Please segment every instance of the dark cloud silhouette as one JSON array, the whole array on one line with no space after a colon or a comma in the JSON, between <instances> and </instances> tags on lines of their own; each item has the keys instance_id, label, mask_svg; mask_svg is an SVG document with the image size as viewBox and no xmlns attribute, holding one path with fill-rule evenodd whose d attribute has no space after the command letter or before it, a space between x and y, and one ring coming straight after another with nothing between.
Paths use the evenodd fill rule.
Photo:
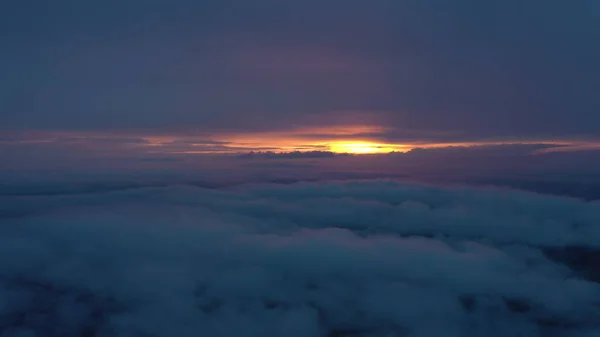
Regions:
<instances>
[{"instance_id":1,"label":"dark cloud silhouette","mask_svg":"<svg viewBox=\"0 0 600 337\"><path fill-rule=\"evenodd\" d=\"M333 155L329 152L280 154L262 153L240 157L234 154L207 153L190 155L187 151L214 149L218 151L222 145L175 142L165 145L170 151L156 151L156 147L129 141L124 143L114 142L98 143L82 141L65 143L57 148L44 141L13 144L0 144L0 189L12 191L30 191L42 186L49 191L60 191L76 182L83 190L102 184L130 186L195 182L203 186L227 186L251 182L280 182L285 183L310 180L390 178L443 183L459 183L509 186L553 194L570 195L588 199L600 199L600 151L546 151L557 147L546 144L517 144L482 146L458 146L443 148L415 149L406 153L395 153L375 155Z\"/></svg>"},{"instance_id":2,"label":"dark cloud silhouette","mask_svg":"<svg viewBox=\"0 0 600 337\"><path fill-rule=\"evenodd\" d=\"M276 159L293 159L316 158L332 158L336 156L347 156L350 154L344 153L336 153L328 151L303 151L281 152L276 153L274 152L255 152L253 151L248 153L244 154L238 156L238 158L249 159L257 158Z\"/></svg>"},{"instance_id":3,"label":"dark cloud silhouette","mask_svg":"<svg viewBox=\"0 0 600 337\"><path fill-rule=\"evenodd\" d=\"M179 162L183 160L181 158L165 157L145 157L147 158L143 158L135 159L144 162Z\"/></svg>"}]
</instances>

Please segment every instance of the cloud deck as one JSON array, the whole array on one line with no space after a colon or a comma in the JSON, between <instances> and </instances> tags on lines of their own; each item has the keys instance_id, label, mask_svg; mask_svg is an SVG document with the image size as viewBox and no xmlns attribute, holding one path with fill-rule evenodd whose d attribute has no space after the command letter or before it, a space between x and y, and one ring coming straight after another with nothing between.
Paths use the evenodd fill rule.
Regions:
<instances>
[{"instance_id":1,"label":"cloud deck","mask_svg":"<svg viewBox=\"0 0 600 337\"><path fill-rule=\"evenodd\" d=\"M446 188L382 181L246 185L220 189L206 189L183 185L154 187L81 195L9 196L2 199L0 235L0 330L4 336L347 336L594 336L600 332L600 275L596 274L600 245L600 203L502 189Z\"/></svg>"}]
</instances>

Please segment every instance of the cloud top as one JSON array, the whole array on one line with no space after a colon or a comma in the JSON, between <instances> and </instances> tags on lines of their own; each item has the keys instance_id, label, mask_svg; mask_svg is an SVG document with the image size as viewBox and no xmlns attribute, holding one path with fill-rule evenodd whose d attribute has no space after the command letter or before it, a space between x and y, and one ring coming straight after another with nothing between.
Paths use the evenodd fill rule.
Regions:
<instances>
[{"instance_id":1,"label":"cloud top","mask_svg":"<svg viewBox=\"0 0 600 337\"><path fill-rule=\"evenodd\" d=\"M593 273L592 257L600 251L600 203L500 189L445 188L380 180L279 185L258 184L208 190L183 184L81 195L5 196L0 199L0 329L8 336L129 336L133 335L172 336L377 336L590 336L599 332L600 277Z\"/></svg>"}]
</instances>

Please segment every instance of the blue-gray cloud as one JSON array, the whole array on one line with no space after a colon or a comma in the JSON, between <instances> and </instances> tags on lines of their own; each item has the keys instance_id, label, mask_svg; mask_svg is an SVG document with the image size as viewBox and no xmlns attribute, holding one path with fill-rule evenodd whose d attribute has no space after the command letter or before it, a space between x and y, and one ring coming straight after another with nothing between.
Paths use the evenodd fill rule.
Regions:
<instances>
[{"instance_id":1,"label":"blue-gray cloud","mask_svg":"<svg viewBox=\"0 0 600 337\"><path fill-rule=\"evenodd\" d=\"M438 187L382 181L243 186L224 189L207 189L188 186L168 186L80 195L0 197L0 328L5 336L153 335L158 337L205 335L226 337L281 336L476 336L593 336L598 334L600 283L596 259L600 251L599 204L513 191Z\"/></svg>"}]
</instances>

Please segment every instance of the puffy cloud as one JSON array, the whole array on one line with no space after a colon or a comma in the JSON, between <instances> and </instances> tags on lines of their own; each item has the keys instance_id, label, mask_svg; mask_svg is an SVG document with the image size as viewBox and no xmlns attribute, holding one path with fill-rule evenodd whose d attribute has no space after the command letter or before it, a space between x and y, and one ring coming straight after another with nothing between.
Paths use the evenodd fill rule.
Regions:
<instances>
[{"instance_id":1,"label":"puffy cloud","mask_svg":"<svg viewBox=\"0 0 600 337\"><path fill-rule=\"evenodd\" d=\"M164 336L428 336L589 336L599 332L600 277L593 272L600 247L600 203L501 189L448 188L383 181L353 181L347 182L245 185L216 189L177 185L75 195L29 196L4 196L0 201L0 329L6 336L128 336L135 335Z\"/></svg>"}]
</instances>

